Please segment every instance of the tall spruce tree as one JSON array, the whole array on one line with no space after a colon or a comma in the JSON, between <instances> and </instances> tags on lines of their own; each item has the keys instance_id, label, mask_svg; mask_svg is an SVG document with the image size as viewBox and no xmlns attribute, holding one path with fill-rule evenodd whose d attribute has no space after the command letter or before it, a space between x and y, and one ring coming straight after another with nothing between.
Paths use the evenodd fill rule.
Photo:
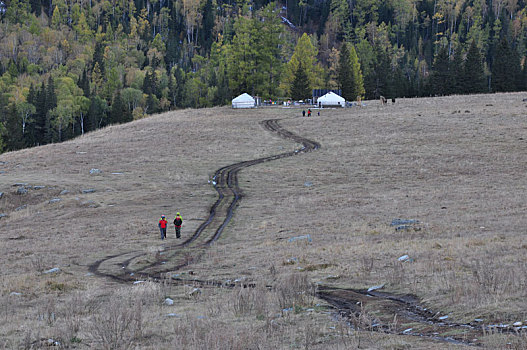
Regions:
<instances>
[{"instance_id":1,"label":"tall spruce tree","mask_svg":"<svg viewBox=\"0 0 527 350\"><path fill-rule=\"evenodd\" d=\"M463 93L463 88L462 84L464 72L463 71L463 60L461 52L455 52L453 58L450 62L451 81L450 82L450 94L459 94Z\"/></svg>"},{"instance_id":2,"label":"tall spruce tree","mask_svg":"<svg viewBox=\"0 0 527 350\"><path fill-rule=\"evenodd\" d=\"M515 91L517 88L516 83L521 71L520 64L517 56L510 47L506 38L504 37L500 42L497 48L492 67L491 86L493 92L506 92Z\"/></svg>"},{"instance_id":3,"label":"tall spruce tree","mask_svg":"<svg viewBox=\"0 0 527 350\"><path fill-rule=\"evenodd\" d=\"M113 124L117 124L125 122L125 106L121 97L121 93L118 90L112 102L111 109L109 118L109 122Z\"/></svg>"},{"instance_id":4,"label":"tall spruce tree","mask_svg":"<svg viewBox=\"0 0 527 350\"><path fill-rule=\"evenodd\" d=\"M337 81L341 90L342 97L348 101L352 101L356 98L354 86L354 82L353 71L351 62L350 57L350 52L347 43L344 43L341 48L339 56L338 66L337 71Z\"/></svg>"},{"instance_id":5,"label":"tall spruce tree","mask_svg":"<svg viewBox=\"0 0 527 350\"><path fill-rule=\"evenodd\" d=\"M354 88L353 95L355 97L360 96L364 96L365 92L364 86L364 82L360 63L354 46L352 45L350 48L350 62L352 70L353 80L353 84Z\"/></svg>"},{"instance_id":6,"label":"tall spruce tree","mask_svg":"<svg viewBox=\"0 0 527 350\"><path fill-rule=\"evenodd\" d=\"M370 72L365 78L366 97L372 99L376 99L383 95L385 96L391 92L389 85L392 75L390 59L390 56L386 49L379 45L376 45L374 49L375 57L373 60Z\"/></svg>"},{"instance_id":7,"label":"tall spruce tree","mask_svg":"<svg viewBox=\"0 0 527 350\"><path fill-rule=\"evenodd\" d=\"M35 105L36 109L34 125L35 142L38 146L45 143L46 124L46 117L48 112L47 99L47 91L46 86L44 82L42 82L41 86L36 95L35 100Z\"/></svg>"},{"instance_id":8,"label":"tall spruce tree","mask_svg":"<svg viewBox=\"0 0 527 350\"><path fill-rule=\"evenodd\" d=\"M305 69L303 64L301 62L298 66L291 88L291 98L294 100L303 100L307 99L311 97L312 93L309 83L308 76Z\"/></svg>"},{"instance_id":9,"label":"tall spruce tree","mask_svg":"<svg viewBox=\"0 0 527 350\"><path fill-rule=\"evenodd\" d=\"M90 107L88 111L87 120L87 131L89 131L106 126L108 123L106 112L107 110L107 102L98 96L93 96L91 99Z\"/></svg>"},{"instance_id":10,"label":"tall spruce tree","mask_svg":"<svg viewBox=\"0 0 527 350\"><path fill-rule=\"evenodd\" d=\"M465 93L479 93L488 92L482 59L479 49L476 45L475 41L472 41L471 45L467 54L464 64L464 70L462 86Z\"/></svg>"},{"instance_id":11,"label":"tall spruce tree","mask_svg":"<svg viewBox=\"0 0 527 350\"><path fill-rule=\"evenodd\" d=\"M281 82L281 87L286 91L291 91L292 86L299 65L302 64L307 77L310 89L322 87L322 81L323 71L320 65L317 61L318 50L313 41L313 37L305 33L298 39L298 40L290 60L286 63Z\"/></svg>"},{"instance_id":12,"label":"tall spruce tree","mask_svg":"<svg viewBox=\"0 0 527 350\"><path fill-rule=\"evenodd\" d=\"M451 76L450 68L449 59L446 47L441 47L434 60L433 70L430 77L430 91L432 94L442 96L450 94Z\"/></svg>"},{"instance_id":13,"label":"tall spruce tree","mask_svg":"<svg viewBox=\"0 0 527 350\"><path fill-rule=\"evenodd\" d=\"M521 91L527 90L527 61L524 61L520 77L519 76L518 90Z\"/></svg>"},{"instance_id":14,"label":"tall spruce tree","mask_svg":"<svg viewBox=\"0 0 527 350\"><path fill-rule=\"evenodd\" d=\"M78 84L79 86L83 91L84 96L88 98L90 97L90 87L86 69L84 69L81 77Z\"/></svg>"}]
</instances>

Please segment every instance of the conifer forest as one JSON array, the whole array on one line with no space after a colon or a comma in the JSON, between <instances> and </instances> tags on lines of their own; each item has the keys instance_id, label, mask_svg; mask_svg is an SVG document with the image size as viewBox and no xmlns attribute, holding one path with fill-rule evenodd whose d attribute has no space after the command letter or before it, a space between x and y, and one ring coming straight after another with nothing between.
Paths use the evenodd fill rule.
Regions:
<instances>
[{"instance_id":1,"label":"conifer forest","mask_svg":"<svg viewBox=\"0 0 527 350\"><path fill-rule=\"evenodd\" d=\"M310 98L312 89L340 89L345 100L405 97L501 92L525 90L527 82L527 13L525 1L519 0L286 0L280 2L233 0L2 0L0 7L0 152L67 140L104 126L131 121L152 114L179 108L201 108L228 104L232 98L244 92L260 97L264 100Z\"/></svg>"}]
</instances>

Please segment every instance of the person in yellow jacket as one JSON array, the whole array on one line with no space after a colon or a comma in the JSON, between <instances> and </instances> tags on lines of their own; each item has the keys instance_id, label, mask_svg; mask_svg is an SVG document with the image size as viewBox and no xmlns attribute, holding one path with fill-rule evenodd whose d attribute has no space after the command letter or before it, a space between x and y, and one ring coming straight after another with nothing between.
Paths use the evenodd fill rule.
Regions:
<instances>
[{"instance_id":1,"label":"person in yellow jacket","mask_svg":"<svg viewBox=\"0 0 527 350\"><path fill-rule=\"evenodd\" d=\"M179 212L178 211L174 219L174 222L176 234L176 238L178 238L178 240L181 236L181 231L182 220L181 216Z\"/></svg>"}]
</instances>

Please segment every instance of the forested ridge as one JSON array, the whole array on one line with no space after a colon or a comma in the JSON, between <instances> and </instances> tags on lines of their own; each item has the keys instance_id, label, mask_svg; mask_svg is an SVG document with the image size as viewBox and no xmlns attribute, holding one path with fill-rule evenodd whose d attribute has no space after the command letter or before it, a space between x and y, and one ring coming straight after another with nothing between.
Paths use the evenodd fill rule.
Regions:
<instances>
[{"instance_id":1,"label":"forested ridge","mask_svg":"<svg viewBox=\"0 0 527 350\"><path fill-rule=\"evenodd\" d=\"M525 90L527 81L526 56L527 15L524 1L516 0L387 0L287 0L283 2L202 0L5 0L0 5L0 152L62 141L107 125L126 122L169 109L223 105L244 91L265 99L287 98L300 99L309 97L313 88L340 89L347 100L385 96L389 98Z\"/></svg>"}]
</instances>

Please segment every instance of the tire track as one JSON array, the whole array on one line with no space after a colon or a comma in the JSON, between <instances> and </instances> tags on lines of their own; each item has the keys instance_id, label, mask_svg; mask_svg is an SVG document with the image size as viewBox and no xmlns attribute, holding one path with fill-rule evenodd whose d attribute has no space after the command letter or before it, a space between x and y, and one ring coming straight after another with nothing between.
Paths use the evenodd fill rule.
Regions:
<instances>
[{"instance_id":1,"label":"tire track","mask_svg":"<svg viewBox=\"0 0 527 350\"><path fill-rule=\"evenodd\" d=\"M218 240L235 213L236 208L243 196L238 179L239 172L248 167L317 150L322 146L318 143L293 133L280 126L279 119L271 119L260 122L261 126L268 131L282 138L294 141L302 146L296 150L228 165L217 170L210 181L218 194L218 198L209 210L209 215L188 239L179 244L165 244L163 253L153 261L142 264L141 260L147 258L149 254L141 249L108 256L95 262L89 266L89 271L98 276L105 277L121 283L147 279L160 280L167 278L174 284L194 284L203 287L234 287L238 285L221 281L190 279L181 279L174 276L167 277L167 272L174 272L202 258L207 248ZM415 296L398 296L386 293L336 288L320 285L315 296L325 301L356 330L367 330L385 333L426 337L444 342L469 345L480 345L479 338L487 331L493 329L480 325L449 322L440 318L430 310L423 308ZM255 287L254 283L241 284L245 288ZM271 290L273 286L265 286Z\"/></svg>"},{"instance_id":2,"label":"tire track","mask_svg":"<svg viewBox=\"0 0 527 350\"><path fill-rule=\"evenodd\" d=\"M162 278L167 272L176 271L201 258L207 248L221 237L222 233L234 215L236 208L243 196L242 191L239 186L238 175L240 171L248 167L317 150L321 147L319 143L293 133L281 127L279 123L280 119L270 119L259 122L261 126L268 131L277 135L282 138L294 141L303 146L295 150L274 155L236 163L225 166L217 170L210 181L218 194L218 199L210 208L208 217L196 230L191 237L179 244L166 244L163 251L156 256L155 261L149 261L149 252L136 250L108 256L95 262L89 266L89 271L97 276L106 277L121 282L126 282L149 278L156 279Z\"/></svg>"}]
</instances>

